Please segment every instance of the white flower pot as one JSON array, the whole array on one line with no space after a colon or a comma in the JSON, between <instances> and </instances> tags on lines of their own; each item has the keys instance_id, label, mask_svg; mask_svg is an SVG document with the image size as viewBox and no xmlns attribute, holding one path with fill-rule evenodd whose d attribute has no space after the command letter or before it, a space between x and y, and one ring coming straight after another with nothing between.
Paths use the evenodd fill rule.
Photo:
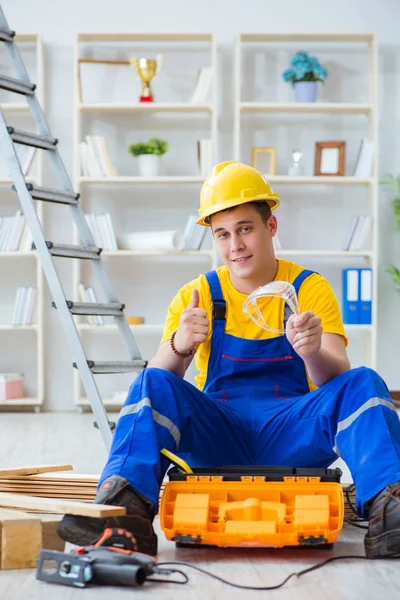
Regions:
<instances>
[{"instance_id":1,"label":"white flower pot","mask_svg":"<svg viewBox=\"0 0 400 600\"><path fill-rule=\"evenodd\" d=\"M143 177L155 177L159 176L160 172L160 168L161 156L153 154L142 154L137 157L139 171L139 175Z\"/></svg>"}]
</instances>

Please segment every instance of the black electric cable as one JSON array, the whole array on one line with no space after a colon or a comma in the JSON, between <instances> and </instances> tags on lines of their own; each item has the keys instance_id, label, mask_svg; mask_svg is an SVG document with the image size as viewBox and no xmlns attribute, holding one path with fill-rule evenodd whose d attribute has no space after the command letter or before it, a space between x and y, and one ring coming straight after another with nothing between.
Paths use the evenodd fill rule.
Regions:
<instances>
[{"instance_id":1,"label":"black electric cable","mask_svg":"<svg viewBox=\"0 0 400 600\"><path fill-rule=\"evenodd\" d=\"M372 560L364 555L342 555L338 556L334 556L312 566L297 572L294 572L289 575L279 584L272 586L263 586L259 587L255 586L248 586L234 583L210 572L202 568L189 563L178 561L174 561L159 563L158 566L177 565L192 568L206 575L215 579L220 582L236 588L247 590L269 591L278 589L282 587L293 577L300 577L308 573L316 570L332 562L340 560L358 559L359 560ZM387 559L396 559L400 558L400 554L399 556L385 557L381 557Z\"/></svg>"},{"instance_id":2,"label":"black electric cable","mask_svg":"<svg viewBox=\"0 0 400 600\"><path fill-rule=\"evenodd\" d=\"M357 510L350 497L350 492L354 492L355 488L355 484L351 484L345 488L345 494L347 502L350 508L357 518L351 518L349 517L345 518L345 522L350 525L358 528L366 530L368 529L368 525L362 524L367 522L366 520L360 517Z\"/></svg>"},{"instance_id":3,"label":"black electric cable","mask_svg":"<svg viewBox=\"0 0 400 600\"><path fill-rule=\"evenodd\" d=\"M178 573L184 578L183 581L174 580L170 579L154 578L146 578L146 581L149 581L153 583L172 583L184 585L184 584L188 583L189 579L188 575L182 571L178 569L160 569L158 572L156 567L155 575L159 574L158 573L166 575Z\"/></svg>"}]
</instances>

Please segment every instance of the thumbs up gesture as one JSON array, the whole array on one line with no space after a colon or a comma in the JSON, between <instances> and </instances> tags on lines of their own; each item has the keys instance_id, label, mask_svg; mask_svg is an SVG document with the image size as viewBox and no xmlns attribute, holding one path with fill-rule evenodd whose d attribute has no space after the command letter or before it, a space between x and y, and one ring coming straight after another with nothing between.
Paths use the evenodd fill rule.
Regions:
<instances>
[{"instance_id":1,"label":"thumbs up gesture","mask_svg":"<svg viewBox=\"0 0 400 600\"><path fill-rule=\"evenodd\" d=\"M179 326L175 336L175 347L178 352L185 354L196 347L200 343L205 342L209 328L209 321L205 310L199 307L200 296L198 289L193 289L191 299L188 306L181 314Z\"/></svg>"}]
</instances>

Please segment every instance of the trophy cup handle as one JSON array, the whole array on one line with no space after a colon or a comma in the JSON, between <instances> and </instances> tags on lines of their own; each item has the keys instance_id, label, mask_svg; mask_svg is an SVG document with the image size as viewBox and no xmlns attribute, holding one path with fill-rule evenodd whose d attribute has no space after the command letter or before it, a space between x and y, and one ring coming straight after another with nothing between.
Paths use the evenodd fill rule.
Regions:
<instances>
[{"instance_id":1,"label":"trophy cup handle","mask_svg":"<svg viewBox=\"0 0 400 600\"><path fill-rule=\"evenodd\" d=\"M156 56L156 64L157 66L156 73L157 75L162 66L163 62L163 56L159 54L159 55Z\"/></svg>"}]
</instances>

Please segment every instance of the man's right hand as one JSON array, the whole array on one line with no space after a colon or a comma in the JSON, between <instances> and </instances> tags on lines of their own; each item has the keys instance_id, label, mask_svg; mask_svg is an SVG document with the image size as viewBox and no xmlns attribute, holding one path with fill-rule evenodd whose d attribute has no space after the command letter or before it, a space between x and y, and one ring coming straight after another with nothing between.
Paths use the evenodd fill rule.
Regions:
<instances>
[{"instance_id":1,"label":"man's right hand","mask_svg":"<svg viewBox=\"0 0 400 600\"><path fill-rule=\"evenodd\" d=\"M199 307L199 302L200 298L198 289L193 289L191 299L187 309L182 311L179 326L175 335L174 343L177 351L184 354L195 348L199 344L205 342L209 328L209 321L205 310Z\"/></svg>"}]
</instances>

